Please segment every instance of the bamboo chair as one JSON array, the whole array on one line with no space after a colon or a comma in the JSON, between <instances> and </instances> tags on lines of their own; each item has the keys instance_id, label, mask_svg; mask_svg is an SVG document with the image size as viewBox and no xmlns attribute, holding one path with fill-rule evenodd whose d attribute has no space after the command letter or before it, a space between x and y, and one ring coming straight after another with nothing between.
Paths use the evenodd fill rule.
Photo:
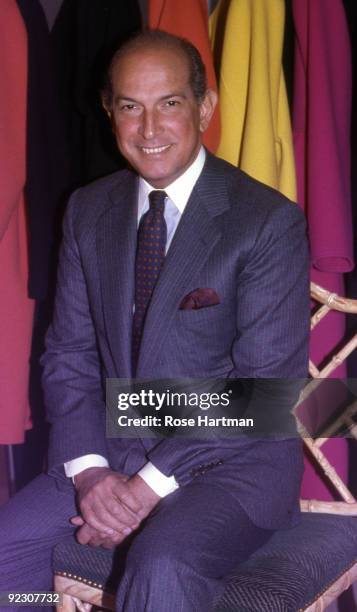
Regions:
<instances>
[{"instance_id":1,"label":"bamboo chair","mask_svg":"<svg viewBox=\"0 0 357 612\"><path fill-rule=\"evenodd\" d=\"M329 502L314 500L301 500L301 510L305 512L323 512L353 516L357 516L357 501L343 482L334 468L323 453L321 449L328 439L332 437L343 425L348 434L357 440L357 425L353 419L357 412L357 400L346 408L336 421L327 427L318 438L313 439L298 418L298 428L306 446L317 463L322 469L326 477L343 501ZM320 370L310 359L309 368L311 380L305 387L295 410L295 414L298 407L328 378L333 374L337 367L341 365L357 347L357 334L350 338L329 360ZM322 305L311 317L311 333L332 310L346 313L357 314L357 300L341 297L322 288L314 283L311 283L311 296L315 302Z\"/></svg>"},{"instance_id":2,"label":"bamboo chair","mask_svg":"<svg viewBox=\"0 0 357 612\"><path fill-rule=\"evenodd\" d=\"M302 532L302 536L294 534L298 542L304 539L305 522L310 526L318 525L319 519L318 515L312 513L321 513L321 521L327 525L326 533L329 534L329 522L333 521L333 515L341 515L341 520L346 521L344 526L337 521L337 531L347 525L351 533L355 534L354 523L351 529L351 516L357 516L357 503L352 494L340 478L321 450L324 443L342 424L348 428L351 435L357 439L357 427L353 419L357 409L357 402L353 403L333 425L326 430L321 438L313 439L299 420L298 423L299 431L314 460L320 465L328 479L343 501L339 502L326 502L315 500L301 500L301 508L306 517L297 529ZM115 610L115 596L104 588L104 581L95 577L88 579L88 573L61 569L55 570L54 590L63 594L61 612L75 612L76 608L82 612L89 612L92 606L105 610ZM237 572L226 589L228 596L224 596L214 609L218 612L241 610L243 603L237 603L237 593L247 588L247 582L251 581L252 600L261 587L266 587L262 574L262 563L272 558L276 566L274 554L269 558L269 541L266 546L256 552L248 562L237 568ZM350 565L313 596L312 600L302 607L293 609L288 607L291 612L321 612L357 579L357 553ZM357 314L357 301L337 296L312 283L311 288L311 298L322 305L311 319L311 331L332 310ZM309 366L311 380L302 392L298 406L348 357L357 346L357 334L342 347L320 371L311 360ZM286 539L289 546L289 537L293 536L294 529L272 537L273 549L276 540L284 551ZM59 551L58 556L62 558L66 555L65 545L59 544L54 551ZM81 556L81 546L71 542L68 549L73 557L73 550L77 549ZM267 608L261 608L250 601L251 608L259 612L265 612ZM277 577L281 578L287 562L285 559L282 567L278 569ZM93 557L95 566L96 549L85 552ZM289 589L289 576L285 578L286 588ZM249 567L245 574L245 566Z\"/></svg>"}]
</instances>

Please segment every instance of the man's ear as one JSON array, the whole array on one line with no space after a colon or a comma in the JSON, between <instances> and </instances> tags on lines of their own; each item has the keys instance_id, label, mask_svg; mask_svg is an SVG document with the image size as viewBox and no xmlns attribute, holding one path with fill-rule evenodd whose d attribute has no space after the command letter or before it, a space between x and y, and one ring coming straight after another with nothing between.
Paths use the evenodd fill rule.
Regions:
<instances>
[{"instance_id":1,"label":"man's ear","mask_svg":"<svg viewBox=\"0 0 357 612\"><path fill-rule=\"evenodd\" d=\"M112 113L111 109L107 103L103 95L101 99L101 104L103 109L111 122L112 122Z\"/></svg>"},{"instance_id":2,"label":"man's ear","mask_svg":"<svg viewBox=\"0 0 357 612\"><path fill-rule=\"evenodd\" d=\"M208 89L205 94L204 98L200 105L200 131L203 132L207 129L216 106L218 100L218 96L216 92L212 89Z\"/></svg>"}]
</instances>

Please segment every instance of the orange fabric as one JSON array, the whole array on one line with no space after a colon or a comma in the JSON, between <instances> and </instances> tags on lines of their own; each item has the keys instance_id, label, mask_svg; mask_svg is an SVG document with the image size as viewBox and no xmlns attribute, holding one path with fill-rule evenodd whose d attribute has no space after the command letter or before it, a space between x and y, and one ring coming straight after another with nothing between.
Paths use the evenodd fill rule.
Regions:
<instances>
[{"instance_id":1,"label":"orange fabric","mask_svg":"<svg viewBox=\"0 0 357 612\"><path fill-rule=\"evenodd\" d=\"M27 237L24 197L23 192L25 183L26 161L26 118L27 96L27 34L15 0L3 0L1 4L0 37L2 49L0 64L0 82L2 94L0 99L0 294L0 445L23 442L25 429L30 428L30 412L28 400L29 363L31 342L34 302L27 297L28 266Z\"/></svg>"},{"instance_id":2,"label":"orange fabric","mask_svg":"<svg viewBox=\"0 0 357 612\"><path fill-rule=\"evenodd\" d=\"M208 15L207 0L149 0L148 7L148 21L150 29L160 29L187 39L198 48L206 67L207 73L208 86L217 92L217 85L212 56L208 30ZM203 137L203 141L205 145L210 151L214 153L218 146L220 138L220 119L218 105L217 106L210 124Z\"/></svg>"}]
</instances>

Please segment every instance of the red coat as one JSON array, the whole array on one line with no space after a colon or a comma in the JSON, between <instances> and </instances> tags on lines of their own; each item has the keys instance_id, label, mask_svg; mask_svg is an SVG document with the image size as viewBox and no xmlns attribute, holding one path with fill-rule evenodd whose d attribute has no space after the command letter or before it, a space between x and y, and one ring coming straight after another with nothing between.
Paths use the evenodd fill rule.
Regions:
<instances>
[{"instance_id":1,"label":"red coat","mask_svg":"<svg viewBox=\"0 0 357 612\"><path fill-rule=\"evenodd\" d=\"M33 301L27 298L28 263L27 246L27 237L24 200L24 190L26 166L26 112L27 90L27 34L15 0L1 0L0 38L2 49L0 63L0 86L2 93L0 97L0 289L1 293L0 306L0 443L5 444L23 442L24 430L30 426L28 394L29 361L33 316Z\"/></svg>"}]
</instances>

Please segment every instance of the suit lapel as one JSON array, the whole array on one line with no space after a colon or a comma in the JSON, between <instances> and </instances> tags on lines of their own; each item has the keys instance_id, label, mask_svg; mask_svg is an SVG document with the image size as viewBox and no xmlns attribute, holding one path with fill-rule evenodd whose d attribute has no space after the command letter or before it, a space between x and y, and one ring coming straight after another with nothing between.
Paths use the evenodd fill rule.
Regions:
<instances>
[{"instance_id":1,"label":"suit lapel","mask_svg":"<svg viewBox=\"0 0 357 612\"><path fill-rule=\"evenodd\" d=\"M137 228L137 180L134 174L128 174L123 182L112 191L109 195L112 204L100 218L97 228L97 246L105 325L108 341L116 368L117 377L131 377L131 338L135 276L135 259Z\"/></svg>"},{"instance_id":2,"label":"suit lapel","mask_svg":"<svg viewBox=\"0 0 357 612\"><path fill-rule=\"evenodd\" d=\"M193 190L176 231L156 287L148 310L142 339L137 372L138 377L144 377L155 369L155 364L159 359L161 348L164 344L166 335L182 299L192 289L191 282L193 274L198 272L205 264L211 252L221 237L221 231L215 218L229 208L229 204L223 172L216 172L220 162L207 153L207 159L202 173Z\"/></svg>"}]
</instances>

